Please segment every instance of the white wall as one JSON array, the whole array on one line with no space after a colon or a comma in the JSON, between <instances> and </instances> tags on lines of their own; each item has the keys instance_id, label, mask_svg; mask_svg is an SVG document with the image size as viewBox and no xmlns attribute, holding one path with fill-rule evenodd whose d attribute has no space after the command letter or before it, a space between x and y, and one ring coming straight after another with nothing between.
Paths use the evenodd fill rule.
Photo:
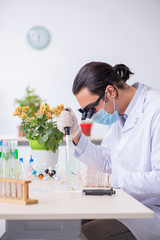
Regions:
<instances>
[{"instance_id":1,"label":"white wall","mask_svg":"<svg viewBox=\"0 0 160 240\"><path fill-rule=\"evenodd\" d=\"M13 117L12 113L14 109L14 99L19 98L23 96L25 87L29 84L32 88L36 88L36 92L52 106L63 103L67 106L71 106L75 111L79 107L77 102L71 91L74 77L80 68L86 63L90 61L104 61L114 65L118 63L123 63L129 66L135 74L130 83L140 81L154 86L160 88L159 70L160 68L160 0L98 0L0 0L0 79L1 83L0 88L0 135L16 135L17 131L16 126L20 120ZM48 47L43 50L36 50L31 48L26 41L26 36L30 28L37 25L45 26L49 31L51 35L51 42ZM95 125L92 134L104 135L104 126ZM80 117L77 111L77 116Z\"/></svg>"}]
</instances>

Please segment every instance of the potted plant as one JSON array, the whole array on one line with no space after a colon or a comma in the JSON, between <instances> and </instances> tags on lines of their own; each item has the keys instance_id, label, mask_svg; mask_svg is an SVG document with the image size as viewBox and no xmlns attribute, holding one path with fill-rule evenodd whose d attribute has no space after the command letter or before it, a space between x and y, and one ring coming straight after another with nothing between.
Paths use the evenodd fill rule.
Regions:
<instances>
[{"instance_id":1,"label":"potted plant","mask_svg":"<svg viewBox=\"0 0 160 240\"><path fill-rule=\"evenodd\" d=\"M43 101L39 96L35 94L35 89L30 89L30 88L28 85L25 90L26 92L25 91L25 96L21 99L17 99L15 100L16 102L17 103L22 107L28 106L29 108L27 114L28 117L34 117L36 112L37 112L40 107L40 105L41 105ZM20 130L20 126L18 126L18 130L19 136L24 136L25 134L24 132Z\"/></svg>"},{"instance_id":2,"label":"potted plant","mask_svg":"<svg viewBox=\"0 0 160 240\"><path fill-rule=\"evenodd\" d=\"M93 124L92 120L86 120L81 123L80 124L81 129L84 134L84 135L89 136L91 135L91 129Z\"/></svg>"},{"instance_id":3,"label":"potted plant","mask_svg":"<svg viewBox=\"0 0 160 240\"><path fill-rule=\"evenodd\" d=\"M25 106L23 107L21 106L17 107L13 115L18 117L21 118L21 126L20 130L24 132L27 139L29 139L30 144L32 151L32 157L37 165L38 167L39 172L40 172L45 169L44 168L44 163L46 163L47 167L51 167L54 168L56 163L58 159L58 151L57 151L59 147L60 141L63 140L63 133L58 130L55 117L58 117L61 112L64 108L64 105L58 105L58 106L51 109L49 105L46 103L42 105L41 105L39 109L32 118L30 114L30 110L29 106ZM56 156L56 159L53 164L52 158Z\"/></svg>"}]
</instances>

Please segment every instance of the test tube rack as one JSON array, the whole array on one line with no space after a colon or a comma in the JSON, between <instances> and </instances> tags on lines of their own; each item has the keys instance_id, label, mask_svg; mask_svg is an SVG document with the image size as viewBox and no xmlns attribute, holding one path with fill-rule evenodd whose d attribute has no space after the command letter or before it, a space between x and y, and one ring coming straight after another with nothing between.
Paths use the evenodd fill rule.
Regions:
<instances>
[{"instance_id":1,"label":"test tube rack","mask_svg":"<svg viewBox=\"0 0 160 240\"><path fill-rule=\"evenodd\" d=\"M38 200L34 199L29 199L29 183L31 183L32 182L28 180L12 179L0 178L0 202L6 202L16 204L28 205L33 204L37 204L38 202ZM7 184L8 184L10 191L10 196L7 196L7 194L2 194L2 187L4 184L5 188ZM13 199L11 192L11 185L14 184L15 184L15 196ZM17 192L18 187L20 187L21 192L21 196L19 199L18 196ZM6 192L6 187L5 190Z\"/></svg>"}]
</instances>

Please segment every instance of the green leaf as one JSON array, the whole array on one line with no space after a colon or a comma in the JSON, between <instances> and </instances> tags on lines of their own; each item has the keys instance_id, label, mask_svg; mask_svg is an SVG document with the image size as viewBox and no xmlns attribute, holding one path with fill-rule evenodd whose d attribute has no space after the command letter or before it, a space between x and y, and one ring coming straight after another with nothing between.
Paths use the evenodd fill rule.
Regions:
<instances>
[{"instance_id":1,"label":"green leaf","mask_svg":"<svg viewBox=\"0 0 160 240\"><path fill-rule=\"evenodd\" d=\"M25 136L28 140L30 136L30 133L29 132L25 132Z\"/></svg>"},{"instance_id":2,"label":"green leaf","mask_svg":"<svg viewBox=\"0 0 160 240\"><path fill-rule=\"evenodd\" d=\"M50 149L48 145L48 141L46 142L45 143L45 147L48 152Z\"/></svg>"},{"instance_id":3,"label":"green leaf","mask_svg":"<svg viewBox=\"0 0 160 240\"><path fill-rule=\"evenodd\" d=\"M49 149L52 149L54 145L54 141L55 140L51 139L48 141L48 145Z\"/></svg>"},{"instance_id":4,"label":"green leaf","mask_svg":"<svg viewBox=\"0 0 160 240\"><path fill-rule=\"evenodd\" d=\"M46 130L46 134L49 135L50 135L52 131L50 127L49 129Z\"/></svg>"},{"instance_id":5,"label":"green leaf","mask_svg":"<svg viewBox=\"0 0 160 240\"><path fill-rule=\"evenodd\" d=\"M47 134L42 137L44 143L45 142L48 140L48 135Z\"/></svg>"},{"instance_id":6,"label":"green leaf","mask_svg":"<svg viewBox=\"0 0 160 240\"><path fill-rule=\"evenodd\" d=\"M38 139L38 143L41 145L42 145L44 141L43 142L43 137L39 137Z\"/></svg>"},{"instance_id":7,"label":"green leaf","mask_svg":"<svg viewBox=\"0 0 160 240\"><path fill-rule=\"evenodd\" d=\"M22 131L26 128L25 127L21 125L20 130L21 131Z\"/></svg>"},{"instance_id":8,"label":"green leaf","mask_svg":"<svg viewBox=\"0 0 160 240\"><path fill-rule=\"evenodd\" d=\"M43 114L41 114L37 117L40 119L44 118L43 117Z\"/></svg>"}]
</instances>

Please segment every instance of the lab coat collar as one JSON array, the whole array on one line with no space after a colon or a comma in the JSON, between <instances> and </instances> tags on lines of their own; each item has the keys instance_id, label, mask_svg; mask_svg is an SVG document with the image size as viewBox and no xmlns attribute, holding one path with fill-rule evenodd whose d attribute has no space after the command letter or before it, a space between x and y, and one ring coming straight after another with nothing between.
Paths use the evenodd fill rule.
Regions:
<instances>
[{"instance_id":1,"label":"lab coat collar","mask_svg":"<svg viewBox=\"0 0 160 240\"><path fill-rule=\"evenodd\" d=\"M145 100L147 92L147 87L145 84L143 90L134 107L131 111L130 114L129 114L127 119L122 130L122 132L128 131L130 129L136 126L138 122L142 115L143 111L143 104ZM132 86L135 86L139 83L137 83Z\"/></svg>"}]
</instances>

